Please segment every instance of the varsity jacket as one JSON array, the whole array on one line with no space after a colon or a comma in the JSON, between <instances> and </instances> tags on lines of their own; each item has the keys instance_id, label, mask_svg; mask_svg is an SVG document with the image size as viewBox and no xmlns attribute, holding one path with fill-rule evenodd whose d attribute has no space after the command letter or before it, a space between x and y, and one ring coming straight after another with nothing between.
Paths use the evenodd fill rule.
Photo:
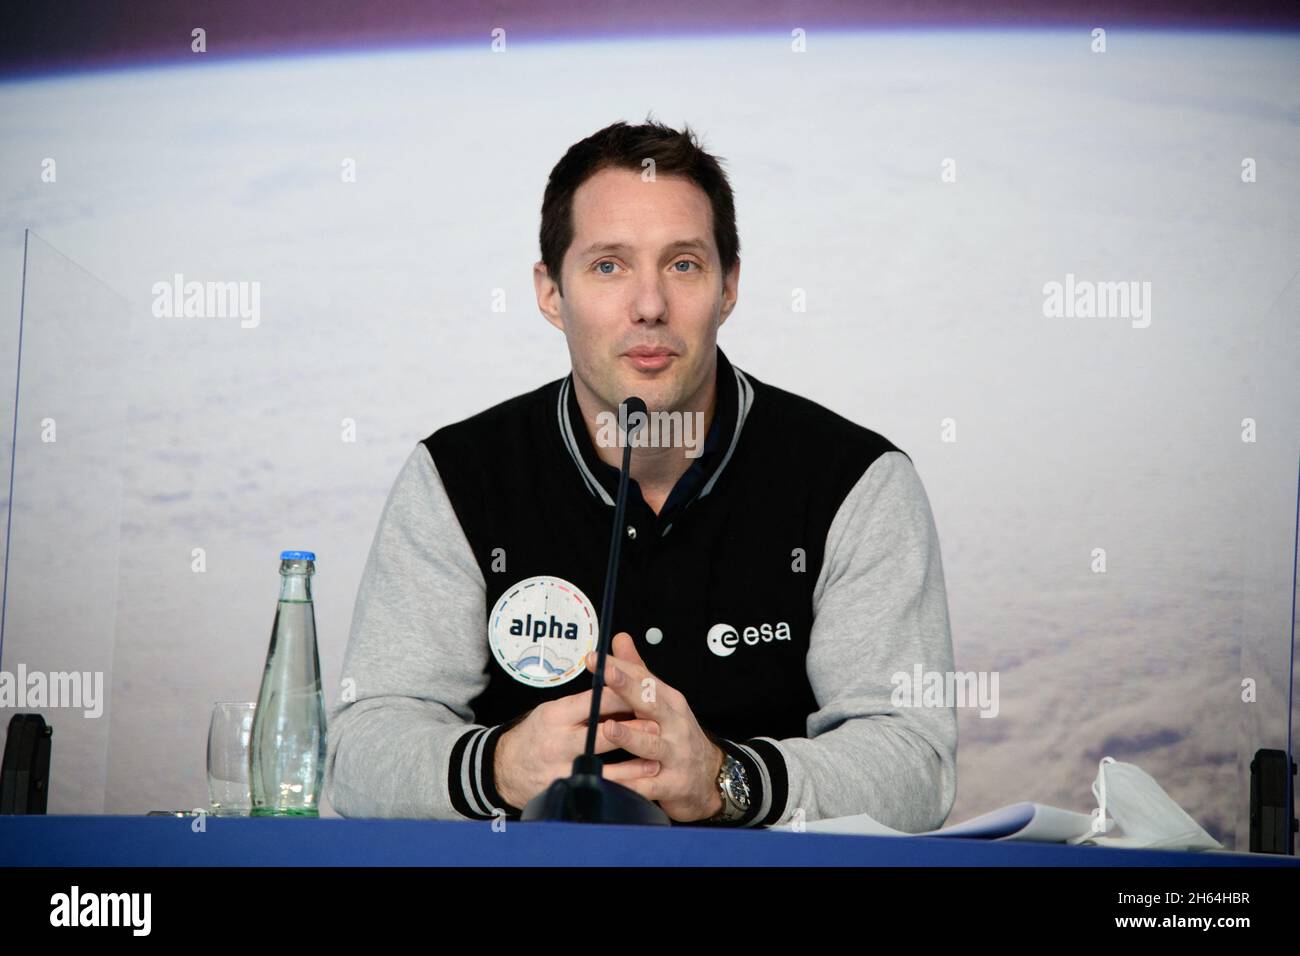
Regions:
<instances>
[{"instance_id":1,"label":"varsity jacket","mask_svg":"<svg viewBox=\"0 0 1300 956\"><path fill-rule=\"evenodd\" d=\"M953 653L939 541L926 493L909 457L881 435L734 367L718 349L716 411L703 448L656 516L631 479L612 632L628 631L651 673L683 693L701 727L746 768L752 804L739 826L773 826L864 812L894 829L917 832L942 826L956 797L956 716L953 706L910 706L894 692L903 674L953 670ZM500 735L540 702L585 691L593 681L581 657L595 647L619 471L599 459L576 401L571 375L435 431L412 449L384 505L359 586L337 702L331 707L326 768L327 798L343 817L518 818L494 785L494 754ZM619 749L601 756L607 762L632 756Z\"/></svg>"}]
</instances>

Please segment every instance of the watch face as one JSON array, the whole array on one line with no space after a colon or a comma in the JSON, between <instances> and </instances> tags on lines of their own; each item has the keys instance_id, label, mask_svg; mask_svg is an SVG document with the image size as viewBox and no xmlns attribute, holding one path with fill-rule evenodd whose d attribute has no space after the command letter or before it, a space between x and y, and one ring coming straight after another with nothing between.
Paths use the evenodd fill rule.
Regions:
<instances>
[{"instance_id":1,"label":"watch face","mask_svg":"<svg viewBox=\"0 0 1300 956\"><path fill-rule=\"evenodd\" d=\"M750 801L750 793L743 765L733 758L728 757L727 789L733 802L743 809L747 809Z\"/></svg>"}]
</instances>

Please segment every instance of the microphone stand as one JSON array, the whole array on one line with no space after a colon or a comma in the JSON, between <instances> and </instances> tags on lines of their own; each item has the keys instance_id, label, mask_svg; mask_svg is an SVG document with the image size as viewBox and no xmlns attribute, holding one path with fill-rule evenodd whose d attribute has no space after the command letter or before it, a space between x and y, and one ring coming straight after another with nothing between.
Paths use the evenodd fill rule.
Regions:
<instances>
[{"instance_id":1,"label":"microphone stand","mask_svg":"<svg viewBox=\"0 0 1300 956\"><path fill-rule=\"evenodd\" d=\"M622 547L633 428L625 431L625 442L618 486L599 626L598 655L584 752L575 758L571 776L555 782L527 803L521 814L521 819L596 823L670 826L671 821L660 807L630 788L602 777L602 760L595 754L595 742L599 721L608 647L610 643L614 600ZM641 412L643 424L648 408L643 400L631 396L622 403L628 421L634 413Z\"/></svg>"}]
</instances>

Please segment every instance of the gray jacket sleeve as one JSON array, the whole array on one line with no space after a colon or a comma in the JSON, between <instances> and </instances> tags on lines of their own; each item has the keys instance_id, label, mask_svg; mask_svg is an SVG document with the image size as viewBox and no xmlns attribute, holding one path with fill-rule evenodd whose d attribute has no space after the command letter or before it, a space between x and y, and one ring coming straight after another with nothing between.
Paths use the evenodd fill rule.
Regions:
<instances>
[{"instance_id":1,"label":"gray jacket sleeve","mask_svg":"<svg viewBox=\"0 0 1300 956\"><path fill-rule=\"evenodd\" d=\"M940 827L955 801L957 730L955 707L948 700L933 706L913 706L894 691L905 674L910 685L915 668L947 674L953 670L953 649L939 542L927 495L909 458L893 450L874 460L839 508L828 533L823 564L814 592L814 621L806 667L819 708L807 718L807 738L726 741L724 747L747 767L754 805L739 825L777 825L864 813L898 831L917 832Z\"/></svg>"},{"instance_id":2,"label":"gray jacket sleeve","mask_svg":"<svg viewBox=\"0 0 1300 956\"><path fill-rule=\"evenodd\" d=\"M491 774L493 754L502 726L487 727L474 723L470 702L487 684L488 646L485 637L485 582L426 446L418 443L402 467L383 509L359 586L337 701L332 707L328 726L325 789L332 807L344 817L415 817L449 819L490 819L498 807L509 816L518 813L497 794Z\"/></svg>"}]
</instances>

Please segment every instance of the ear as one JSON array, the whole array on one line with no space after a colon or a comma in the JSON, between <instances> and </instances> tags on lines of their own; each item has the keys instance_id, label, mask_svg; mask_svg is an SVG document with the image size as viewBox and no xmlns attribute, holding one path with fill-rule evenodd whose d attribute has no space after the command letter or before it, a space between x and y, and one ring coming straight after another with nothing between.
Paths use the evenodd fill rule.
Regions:
<instances>
[{"instance_id":1,"label":"ear","mask_svg":"<svg viewBox=\"0 0 1300 956\"><path fill-rule=\"evenodd\" d=\"M724 324L734 308L738 299L738 288L740 269L740 260L738 257L735 265L724 277L722 296L722 305L720 310L719 327Z\"/></svg>"},{"instance_id":2,"label":"ear","mask_svg":"<svg viewBox=\"0 0 1300 956\"><path fill-rule=\"evenodd\" d=\"M544 263L539 261L534 264L533 275L536 296L539 309L548 322L561 331L564 331L564 322L561 308L562 296L558 287L551 277Z\"/></svg>"}]
</instances>

